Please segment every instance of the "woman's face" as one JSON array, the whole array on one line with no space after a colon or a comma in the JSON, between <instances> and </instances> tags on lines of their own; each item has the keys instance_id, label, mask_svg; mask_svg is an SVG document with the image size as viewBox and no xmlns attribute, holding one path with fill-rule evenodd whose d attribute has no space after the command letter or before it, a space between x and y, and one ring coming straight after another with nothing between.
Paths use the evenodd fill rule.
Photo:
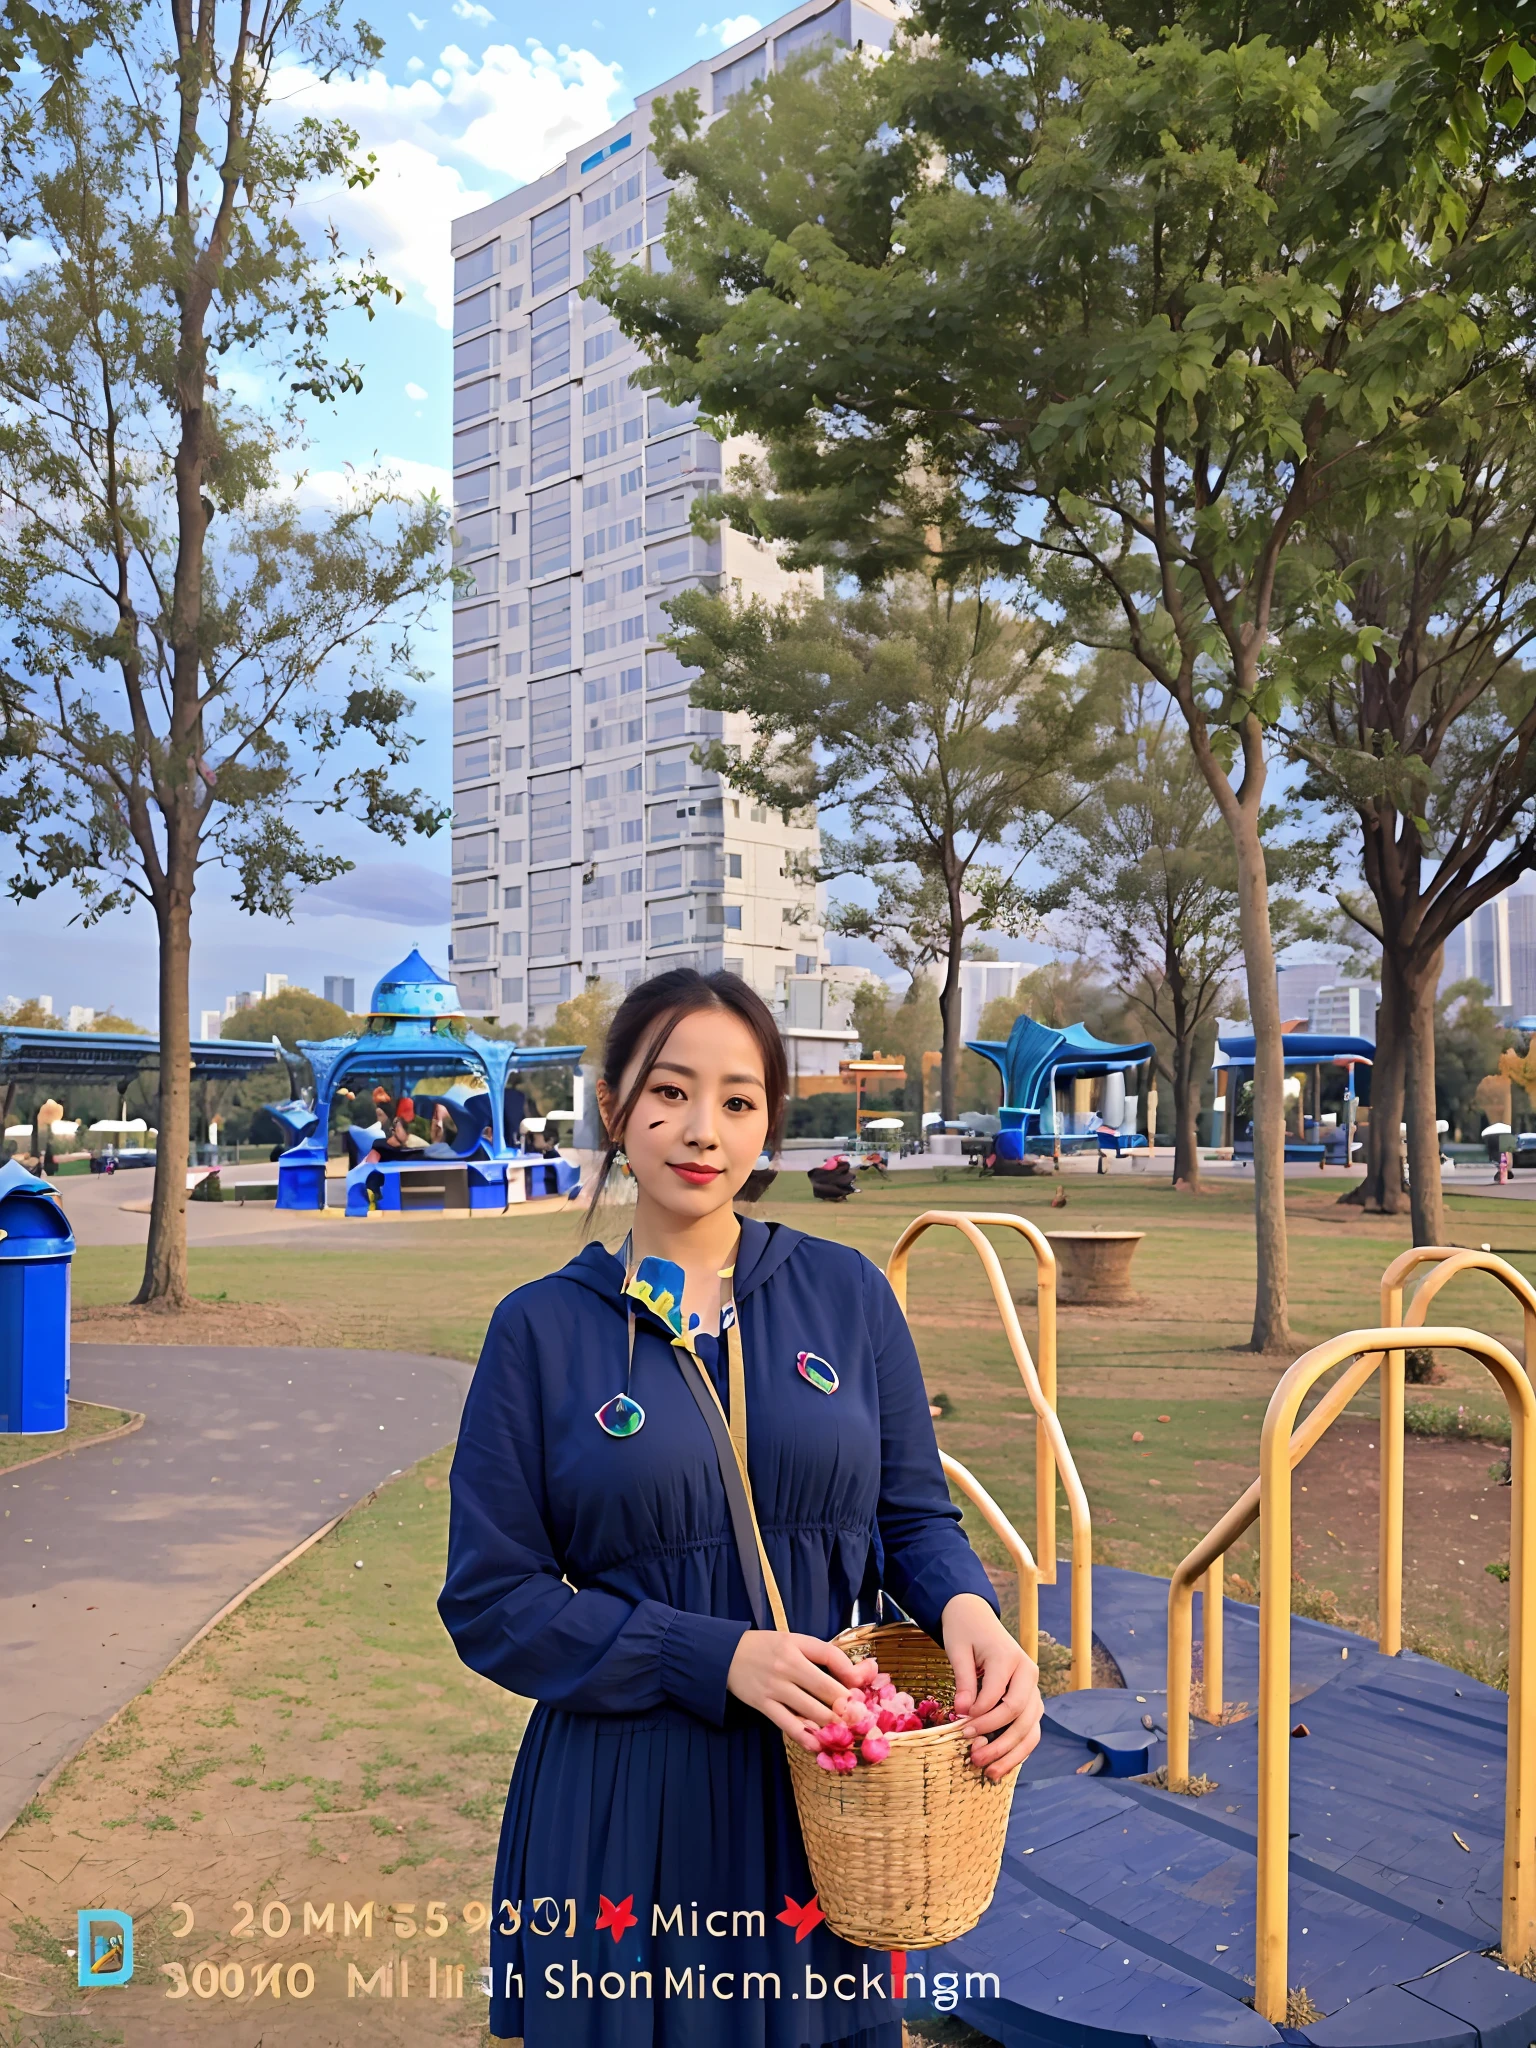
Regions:
<instances>
[{"instance_id":1,"label":"woman's face","mask_svg":"<svg viewBox=\"0 0 1536 2048\"><path fill-rule=\"evenodd\" d=\"M689 1013L676 1024L649 1073L620 1139L642 1194L681 1221L694 1221L727 1207L752 1172L767 1141L770 1113L761 1052L750 1029L728 1009L713 1007ZM613 1102L601 1080L598 1084L599 1105L606 1123L632 1088L641 1064L638 1056L623 1078L619 1102Z\"/></svg>"}]
</instances>

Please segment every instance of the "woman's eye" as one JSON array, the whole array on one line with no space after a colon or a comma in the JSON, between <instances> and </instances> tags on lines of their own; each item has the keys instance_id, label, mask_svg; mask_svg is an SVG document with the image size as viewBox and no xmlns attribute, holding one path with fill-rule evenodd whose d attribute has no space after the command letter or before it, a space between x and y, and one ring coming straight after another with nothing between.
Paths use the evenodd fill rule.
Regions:
<instances>
[{"instance_id":1,"label":"woman's eye","mask_svg":"<svg viewBox=\"0 0 1536 2048\"><path fill-rule=\"evenodd\" d=\"M738 1096L734 1096L726 1100L725 1107L732 1112L743 1113L750 1113L755 1106L749 1099Z\"/></svg>"},{"instance_id":2,"label":"woman's eye","mask_svg":"<svg viewBox=\"0 0 1536 2048\"><path fill-rule=\"evenodd\" d=\"M675 1102L684 1100L682 1090L673 1084L658 1084L655 1091L664 1101Z\"/></svg>"}]
</instances>

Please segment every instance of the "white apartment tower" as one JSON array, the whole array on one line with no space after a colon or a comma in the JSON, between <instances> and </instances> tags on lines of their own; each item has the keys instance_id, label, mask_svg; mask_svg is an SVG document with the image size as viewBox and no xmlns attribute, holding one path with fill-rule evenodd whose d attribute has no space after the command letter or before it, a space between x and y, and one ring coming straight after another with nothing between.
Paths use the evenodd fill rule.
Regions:
<instances>
[{"instance_id":1,"label":"white apartment tower","mask_svg":"<svg viewBox=\"0 0 1536 2048\"><path fill-rule=\"evenodd\" d=\"M454 558L473 578L454 600L453 973L468 1010L512 1024L545 1024L557 1005L594 977L625 987L673 963L734 970L779 1002L791 977L819 974L825 957L814 891L788 872L792 855L815 849L816 828L789 827L694 764L692 751L711 736L746 741L729 720L689 706L690 675L662 645L667 597L696 584L776 598L792 585L771 550L725 526L713 543L692 534L689 510L735 457L694 424L694 407L673 408L630 382L642 358L600 306L577 296L597 249L659 270L669 186L647 145L650 101L692 85L707 115L793 54L819 46L887 45L895 17L888 0L805 5L641 97L632 114L578 148L533 184L454 222Z\"/></svg>"}]
</instances>

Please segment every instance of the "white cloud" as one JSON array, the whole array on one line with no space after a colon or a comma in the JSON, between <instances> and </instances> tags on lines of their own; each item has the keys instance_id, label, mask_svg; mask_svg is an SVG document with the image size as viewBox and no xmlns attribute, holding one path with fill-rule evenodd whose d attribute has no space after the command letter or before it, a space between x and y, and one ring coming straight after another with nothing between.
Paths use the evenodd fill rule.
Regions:
<instances>
[{"instance_id":1,"label":"white cloud","mask_svg":"<svg viewBox=\"0 0 1536 2048\"><path fill-rule=\"evenodd\" d=\"M414 402L424 402L430 394L414 381L407 381L404 387L405 395Z\"/></svg>"},{"instance_id":2,"label":"white cloud","mask_svg":"<svg viewBox=\"0 0 1536 2048\"><path fill-rule=\"evenodd\" d=\"M419 57L413 55L408 61L406 65L407 72L413 75L420 72L425 68L423 60Z\"/></svg>"},{"instance_id":3,"label":"white cloud","mask_svg":"<svg viewBox=\"0 0 1536 2048\"><path fill-rule=\"evenodd\" d=\"M763 26L757 18L747 13L732 17L727 17L713 24L710 32L718 38L719 47L724 48L751 35Z\"/></svg>"},{"instance_id":4,"label":"white cloud","mask_svg":"<svg viewBox=\"0 0 1536 2048\"><path fill-rule=\"evenodd\" d=\"M488 26L495 20L495 16L477 0L453 0L451 11L456 18L483 26Z\"/></svg>"},{"instance_id":5,"label":"white cloud","mask_svg":"<svg viewBox=\"0 0 1536 2048\"><path fill-rule=\"evenodd\" d=\"M617 65L564 45L554 54L535 41L523 51L508 43L492 44L476 59L452 43L442 50L433 78L393 82L382 72L324 81L296 67L283 92L296 111L349 120L377 161L377 176L367 189L331 188L316 194L306 209L318 224L334 219L351 251L371 248L388 276L405 291L407 308L430 313L443 328L451 322L450 221L540 174L573 145L610 124L626 100Z\"/></svg>"},{"instance_id":6,"label":"white cloud","mask_svg":"<svg viewBox=\"0 0 1536 2048\"><path fill-rule=\"evenodd\" d=\"M285 480L287 488L302 509L335 509L353 498L367 471L347 469L317 469L291 474ZM375 477L389 481L400 494L416 499L435 492L445 503L451 501L451 472L437 465L387 455L378 459Z\"/></svg>"},{"instance_id":7,"label":"white cloud","mask_svg":"<svg viewBox=\"0 0 1536 2048\"><path fill-rule=\"evenodd\" d=\"M427 25L426 19L417 16L408 10L406 14L416 32L422 31Z\"/></svg>"}]
</instances>

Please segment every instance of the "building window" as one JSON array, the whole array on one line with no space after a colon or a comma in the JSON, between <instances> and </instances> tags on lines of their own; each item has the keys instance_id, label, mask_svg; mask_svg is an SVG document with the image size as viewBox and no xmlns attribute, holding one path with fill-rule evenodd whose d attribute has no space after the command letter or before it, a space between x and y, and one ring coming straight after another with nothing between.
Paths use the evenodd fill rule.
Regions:
<instances>
[{"instance_id":1,"label":"building window","mask_svg":"<svg viewBox=\"0 0 1536 2048\"><path fill-rule=\"evenodd\" d=\"M454 289L457 294L495 275L498 267L498 242L492 241L471 252L455 258L454 269Z\"/></svg>"},{"instance_id":2,"label":"building window","mask_svg":"<svg viewBox=\"0 0 1536 2048\"><path fill-rule=\"evenodd\" d=\"M531 327L529 378L531 388L536 389L570 373L570 327L565 300L553 300L533 313Z\"/></svg>"},{"instance_id":3,"label":"building window","mask_svg":"<svg viewBox=\"0 0 1536 2048\"><path fill-rule=\"evenodd\" d=\"M569 860L571 850L571 808L568 776L558 775L534 784L529 791L530 829L530 856L535 862Z\"/></svg>"},{"instance_id":4,"label":"building window","mask_svg":"<svg viewBox=\"0 0 1536 2048\"><path fill-rule=\"evenodd\" d=\"M643 819L633 818L622 821L620 832L620 844L638 844L642 842L643 834Z\"/></svg>"},{"instance_id":5,"label":"building window","mask_svg":"<svg viewBox=\"0 0 1536 2048\"><path fill-rule=\"evenodd\" d=\"M503 908L508 910L521 908L523 891L521 884L504 887L503 894Z\"/></svg>"},{"instance_id":6,"label":"building window","mask_svg":"<svg viewBox=\"0 0 1536 2048\"><path fill-rule=\"evenodd\" d=\"M570 466L570 388L567 386L530 401L530 482L534 483L568 471Z\"/></svg>"},{"instance_id":7,"label":"building window","mask_svg":"<svg viewBox=\"0 0 1536 2048\"><path fill-rule=\"evenodd\" d=\"M496 369L499 362L499 334L493 330L455 345L453 351L453 372L455 381Z\"/></svg>"},{"instance_id":8,"label":"building window","mask_svg":"<svg viewBox=\"0 0 1536 2048\"><path fill-rule=\"evenodd\" d=\"M455 645L463 645L478 640L495 638L497 630L497 605L485 604L473 608L456 611L453 617L453 639Z\"/></svg>"},{"instance_id":9,"label":"building window","mask_svg":"<svg viewBox=\"0 0 1536 2048\"><path fill-rule=\"evenodd\" d=\"M530 229L531 290L534 298L568 280L570 253L570 212L568 200L532 218Z\"/></svg>"},{"instance_id":10,"label":"building window","mask_svg":"<svg viewBox=\"0 0 1536 2048\"><path fill-rule=\"evenodd\" d=\"M491 868L496 865L497 833L487 832L456 839L453 844L453 869L456 874Z\"/></svg>"},{"instance_id":11,"label":"building window","mask_svg":"<svg viewBox=\"0 0 1536 2048\"><path fill-rule=\"evenodd\" d=\"M522 957L522 935L520 931L507 931L502 933L501 950L503 957L510 958Z\"/></svg>"},{"instance_id":12,"label":"building window","mask_svg":"<svg viewBox=\"0 0 1536 2048\"><path fill-rule=\"evenodd\" d=\"M724 909L723 921L725 929L742 930L742 905L726 905Z\"/></svg>"},{"instance_id":13,"label":"building window","mask_svg":"<svg viewBox=\"0 0 1536 2048\"><path fill-rule=\"evenodd\" d=\"M487 377L457 388L453 395L453 417L456 424L468 423L494 411L499 401L499 379Z\"/></svg>"},{"instance_id":14,"label":"building window","mask_svg":"<svg viewBox=\"0 0 1536 2048\"><path fill-rule=\"evenodd\" d=\"M529 575L536 578L571 566L572 521L569 489L564 485L531 496L529 503Z\"/></svg>"},{"instance_id":15,"label":"building window","mask_svg":"<svg viewBox=\"0 0 1536 2048\"><path fill-rule=\"evenodd\" d=\"M571 983L569 967L533 969L528 976L528 996L530 1003L558 1003L569 999Z\"/></svg>"},{"instance_id":16,"label":"building window","mask_svg":"<svg viewBox=\"0 0 1536 2048\"><path fill-rule=\"evenodd\" d=\"M501 981L501 1001L504 1007L522 1005L524 984L522 976L517 977L504 977Z\"/></svg>"},{"instance_id":17,"label":"building window","mask_svg":"<svg viewBox=\"0 0 1536 2048\"><path fill-rule=\"evenodd\" d=\"M743 873L743 864L742 855L738 853L731 853L726 856L726 871L729 878L741 878Z\"/></svg>"},{"instance_id":18,"label":"building window","mask_svg":"<svg viewBox=\"0 0 1536 2048\"><path fill-rule=\"evenodd\" d=\"M456 469L471 463L477 463L498 452L498 433L496 420L492 419L454 433L453 438L453 462Z\"/></svg>"},{"instance_id":19,"label":"building window","mask_svg":"<svg viewBox=\"0 0 1536 2048\"><path fill-rule=\"evenodd\" d=\"M751 84L765 76L767 52L764 44L713 73L713 111L717 113L723 110L730 99L749 88Z\"/></svg>"},{"instance_id":20,"label":"building window","mask_svg":"<svg viewBox=\"0 0 1536 2048\"><path fill-rule=\"evenodd\" d=\"M652 911L650 918L650 935L652 944L663 944L681 940L685 935L685 916L681 910Z\"/></svg>"},{"instance_id":21,"label":"building window","mask_svg":"<svg viewBox=\"0 0 1536 2048\"><path fill-rule=\"evenodd\" d=\"M490 323L495 318L494 291L487 289L454 305L454 334L465 334Z\"/></svg>"},{"instance_id":22,"label":"building window","mask_svg":"<svg viewBox=\"0 0 1536 2048\"><path fill-rule=\"evenodd\" d=\"M638 893L643 890L643 870L638 867L623 870L620 883L622 894Z\"/></svg>"},{"instance_id":23,"label":"building window","mask_svg":"<svg viewBox=\"0 0 1536 2048\"><path fill-rule=\"evenodd\" d=\"M567 580L535 589L529 600L530 628L530 657L531 671L569 665L571 649L571 586Z\"/></svg>"},{"instance_id":24,"label":"building window","mask_svg":"<svg viewBox=\"0 0 1536 2048\"><path fill-rule=\"evenodd\" d=\"M642 922L638 920L627 920L624 925L624 935L625 943L642 943Z\"/></svg>"},{"instance_id":25,"label":"building window","mask_svg":"<svg viewBox=\"0 0 1536 2048\"><path fill-rule=\"evenodd\" d=\"M608 950L610 946L609 925L599 925L583 926L583 952L587 954Z\"/></svg>"}]
</instances>

